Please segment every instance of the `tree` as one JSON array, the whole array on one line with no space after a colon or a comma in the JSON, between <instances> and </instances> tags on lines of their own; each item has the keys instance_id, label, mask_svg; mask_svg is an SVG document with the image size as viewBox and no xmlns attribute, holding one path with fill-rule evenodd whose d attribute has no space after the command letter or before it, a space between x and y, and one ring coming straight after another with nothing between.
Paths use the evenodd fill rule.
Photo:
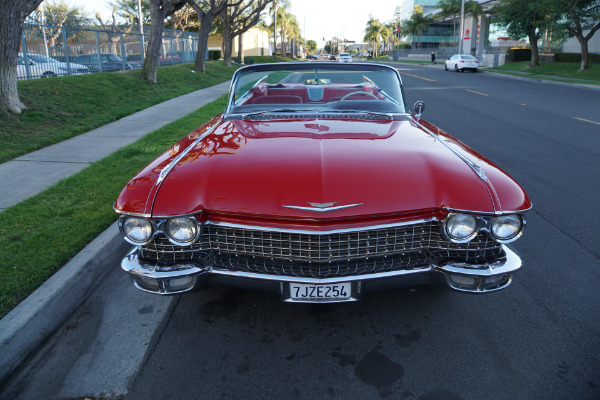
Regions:
<instances>
[{"instance_id":1,"label":"tree","mask_svg":"<svg viewBox=\"0 0 600 400\"><path fill-rule=\"evenodd\" d=\"M116 23L116 15L117 11L116 8L113 8L112 17L112 22L108 21L104 22L101 17L99 13L96 13L96 18L105 33L107 33L108 37L111 42L111 52L116 54L119 53L118 48L118 44L120 41L122 33L129 33L133 27L132 23L127 26L123 26Z\"/></svg>"},{"instance_id":2,"label":"tree","mask_svg":"<svg viewBox=\"0 0 600 400\"><path fill-rule=\"evenodd\" d=\"M459 15L460 17L461 7L461 0L442 0L437 4L437 8L441 11L435 15L435 18L442 20L452 17L454 43L457 44L456 29L456 20Z\"/></svg>"},{"instance_id":3,"label":"tree","mask_svg":"<svg viewBox=\"0 0 600 400\"><path fill-rule=\"evenodd\" d=\"M176 11L180 9L186 4L187 0L151 0L151 30L148 45L146 49L143 67L142 68L142 78L150 81L156 83L156 77L165 19Z\"/></svg>"},{"instance_id":4,"label":"tree","mask_svg":"<svg viewBox=\"0 0 600 400\"><path fill-rule=\"evenodd\" d=\"M367 23L367 27L365 30L365 34L363 40L367 42L372 42L374 50L373 55L375 57L377 57L378 51L380 45L381 37L381 32L384 27L379 20L374 18L370 14L370 18Z\"/></svg>"},{"instance_id":5,"label":"tree","mask_svg":"<svg viewBox=\"0 0 600 400\"><path fill-rule=\"evenodd\" d=\"M404 21L403 25L404 27L404 32L408 34L417 35L418 40L417 45L419 48L421 45L421 37L422 31L428 28L431 23L433 23L433 18L424 16L421 8L419 13L416 5L415 7L415 11L409 20Z\"/></svg>"},{"instance_id":6,"label":"tree","mask_svg":"<svg viewBox=\"0 0 600 400\"><path fill-rule=\"evenodd\" d=\"M49 51L53 56L56 49L60 49L61 54L63 48L62 37L65 26L72 28L77 28L87 26L90 22L81 9L77 7L72 7L63 1L52 1L44 4L44 8L40 7L25 20L32 24L39 33L41 38L43 29L49 44Z\"/></svg>"},{"instance_id":7,"label":"tree","mask_svg":"<svg viewBox=\"0 0 600 400\"><path fill-rule=\"evenodd\" d=\"M244 0L244 1L228 8L219 13L219 17L223 23L223 43L224 65L231 67L232 50L233 38L244 33L259 22L262 12L265 8L272 0ZM241 39L240 46L242 46Z\"/></svg>"},{"instance_id":8,"label":"tree","mask_svg":"<svg viewBox=\"0 0 600 400\"><path fill-rule=\"evenodd\" d=\"M137 0L114 0L108 4L117 10L117 15L134 24L139 24L140 22L138 16L138 4ZM150 4L150 0L141 0L142 21L142 25L149 25L151 18Z\"/></svg>"},{"instance_id":9,"label":"tree","mask_svg":"<svg viewBox=\"0 0 600 400\"><path fill-rule=\"evenodd\" d=\"M500 0L498 4L493 8L492 12L496 14L499 25L505 27L509 35L516 39L520 39L524 37L528 37L531 48L531 67L539 66L539 59L538 42L544 30L555 22L558 17L552 12L551 0Z\"/></svg>"},{"instance_id":10,"label":"tree","mask_svg":"<svg viewBox=\"0 0 600 400\"><path fill-rule=\"evenodd\" d=\"M581 49L581 62L579 72L583 71L589 68L589 63L588 42L600 28L600 0L567 0L554 1L555 12L563 16L558 26L567 31L569 37L574 37L579 41Z\"/></svg>"},{"instance_id":11,"label":"tree","mask_svg":"<svg viewBox=\"0 0 600 400\"><path fill-rule=\"evenodd\" d=\"M43 0L0 0L0 109L7 110L20 114L25 106L19 99L17 87L17 65L23 27L25 20L40 4Z\"/></svg>"},{"instance_id":12,"label":"tree","mask_svg":"<svg viewBox=\"0 0 600 400\"><path fill-rule=\"evenodd\" d=\"M317 48L317 44L316 41L312 40L308 40L307 43L307 47L310 53L312 53L316 52Z\"/></svg>"},{"instance_id":13,"label":"tree","mask_svg":"<svg viewBox=\"0 0 600 400\"><path fill-rule=\"evenodd\" d=\"M197 51L194 68L198 71L205 73L205 57L208 46L208 39L213 23L214 17L222 12L229 6L229 0L206 0L202 1L192 0L188 0L188 4L196 11L200 25Z\"/></svg>"}]
</instances>

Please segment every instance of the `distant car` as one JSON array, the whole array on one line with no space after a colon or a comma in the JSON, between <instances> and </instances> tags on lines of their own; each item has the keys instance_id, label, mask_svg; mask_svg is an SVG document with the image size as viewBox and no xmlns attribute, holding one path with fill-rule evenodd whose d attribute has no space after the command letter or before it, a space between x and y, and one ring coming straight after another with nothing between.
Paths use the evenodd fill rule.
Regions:
<instances>
[{"instance_id":1,"label":"distant car","mask_svg":"<svg viewBox=\"0 0 600 400\"><path fill-rule=\"evenodd\" d=\"M329 54L322 54L321 57L321 59L328 60L329 60L331 55Z\"/></svg>"},{"instance_id":2,"label":"distant car","mask_svg":"<svg viewBox=\"0 0 600 400\"><path fill-rule=\"evenodd\" d=\"M225 111L185 136L145 168L124 187L113 207L120 214L119 227L126 240L134 246L120 263L138 289L163 295L181 293L215 284L226 284L271 290L287 302L343 302L359 300L363 293L380 288L411 287L422 284L439 284L461 292L484 293L506 288L522 265L519 257L507 244L520 238L531 202L519 184L489 160L420 116L425 104L418 100L412 114L405 101L400 74L394 67L372 63L335 63L325 62L260 64L241 67L233 76L229 98Z\"/></svg>"},{"instance_id":3,"label":"distant car","mask_svg":"<svg viewBox=\"0 0 600 400\"><path fill-rule=\"evenodd\" d=\"M338 62L352 62L352 58L350 54L348 53L340 53L338 56Z\"/></svg>"},{"instance_id":4,"label":"distant car","mask_svg":"<svg viewBox=\"0 0 600 400\"><path fill-rule=\"evenodd\" d=\"M470 70L474 72L474 73L478 71L479 62L476 58L470 55L462 55L456 54L452 56L452 57L445 61L445 69L447 72L450 68L457 72L459 71L463 72L466 70Z\"/></svg>"},{"instance_id":5,"label":"distant car","mask_svg":"<svg viewBox=\"0 0 600 400\"><path fill-rule=\"evenodd\" d=\"M335 61L336 60L336 56L335 55L331 55L329 59Z\"/></svg>"},{"instance_id":6,"label":"distant car","mask_svg":"<svg viewBox=\"0 0 600 400\"><path fill-rule=\"evenodd\" d=\"M318 60L318 56L317 55L309 54L308 56L307 54L307 59L310 60Z\"/></svg>"},{"instance_id":7,"label":"distant car","mask_svg":"<svg viewBox=\"0 0 600 400\"><path fill-rule=\"evenodd\" d=\"M128 69L134 69L134 66L128 62L124 62L121 58L114 54L108 53L104 53L100 54L100 63L97 52L92 54L83 54L75 57L75 62L87 66L91 72L107 72L118 71Z\"/></svg>"},{"instance_id":8,"label":"distant car","mask_svg":"<svg viewBox=\"0 0 600 400\"><path fill-rule=\"evenodd\" d=\"M68 64L46 56L30 53L24 54L19 52L18 56L17 75L18 79L34 78L67 75L72 74L70 75L89 73L89 69L84 65L72 62Z\"/></svg>"}]
</instances>

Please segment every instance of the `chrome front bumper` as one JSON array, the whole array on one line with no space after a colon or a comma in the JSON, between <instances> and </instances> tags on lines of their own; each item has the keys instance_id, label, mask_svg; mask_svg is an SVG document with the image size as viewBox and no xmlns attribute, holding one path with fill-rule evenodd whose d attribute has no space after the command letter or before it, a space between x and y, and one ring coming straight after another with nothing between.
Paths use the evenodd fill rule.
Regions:
<instances>
[{"instance_id":1,"label":"chrome front bumper","mask_svg":"<svg viewBox=\"0 0 600 400\"><path fill-rule=\"evenodd\" d=\"M346 282L353 282L353 294L351 300L357 300L363 291L380 288L409 287L424 284L441 284L458 291L472 293L485 293L506 288L512 281L514 273L522 266L521 258L506 245L502 245L504 258L485 264L471 264L452 262L436 265L427 265L416 269L322 279L277 275L272 275L223 269L213 265L203 265L192 263L166 267L162 267L140 261L137 254L138 248L134 247L121 262L122 269L130 275L135 287L143 291L157 294L168 295L183 293L213 283L272 290L277 290L285 301L289 301L286 288L288 283L331 284Z\"/></svg>"}]
</instances>

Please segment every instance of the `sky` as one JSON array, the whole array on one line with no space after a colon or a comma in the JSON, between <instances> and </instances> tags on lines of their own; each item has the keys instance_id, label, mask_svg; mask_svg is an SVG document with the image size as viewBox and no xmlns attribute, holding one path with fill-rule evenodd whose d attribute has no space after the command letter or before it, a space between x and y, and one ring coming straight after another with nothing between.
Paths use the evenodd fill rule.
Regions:
<instances>
[{"instance_id":1,"label":"sky","mask_svg":"<svg viewBox=\"0 0 600 400\"><path fill-rule=\"evenodd\" d=\"M384 22L394 19L395 8L401 4L403 0L374 0L374 2L353 0L289 0L291 13L296 16L304 37L309 40L315 40L319 48L323 47L325 41L330 40L335 36L341 39L352 40L360 44L364 36L364 30L370 15ZM65 0L69 5L81 8L92 18L97 11L107 20L110 16L112 11L108 0Z\"/></svg>"}]
</instances>

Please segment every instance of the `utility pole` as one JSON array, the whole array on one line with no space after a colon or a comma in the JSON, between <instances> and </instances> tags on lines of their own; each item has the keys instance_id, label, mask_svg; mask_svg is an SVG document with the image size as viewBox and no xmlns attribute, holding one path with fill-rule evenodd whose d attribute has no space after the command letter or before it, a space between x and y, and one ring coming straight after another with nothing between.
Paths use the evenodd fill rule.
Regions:
<instances>
[{"instance_id":1,"label":"utility pole","mask_svg":"<svg viewBox=\"0 0 600 400\"><path fill-rule=\"evenodd\" d=\"M458 53L463 55L463 40L464 32L463 34L464 24L464 0L461 0L461 7L460 26L460 32L459 49Z\"/></svg>"}]
</instances>

